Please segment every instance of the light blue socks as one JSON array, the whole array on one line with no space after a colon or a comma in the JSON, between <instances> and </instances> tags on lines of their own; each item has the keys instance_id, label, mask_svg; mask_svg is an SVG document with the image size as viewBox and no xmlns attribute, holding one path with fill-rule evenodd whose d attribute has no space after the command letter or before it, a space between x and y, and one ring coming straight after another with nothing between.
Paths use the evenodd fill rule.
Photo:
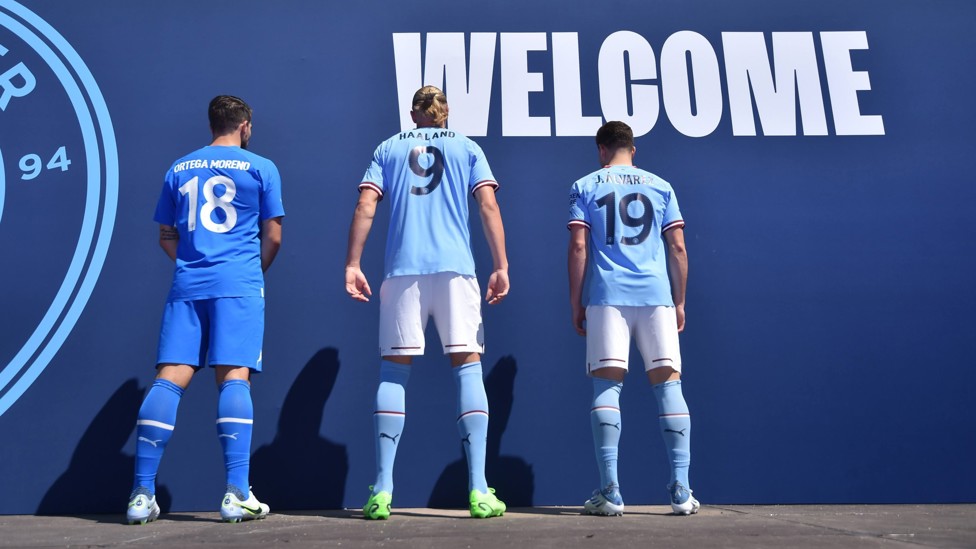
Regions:
<instances>
[{"instance_id":1,"label":"light blue socks","mask_svg":"<svg viewBox=\"0 0 976 549\"><path fill-rule=\"evenodd\" d=\"M621 415L619 407L619 401L623 384L610 380L593 377L593 400L591 412L591 424L596 456L600 474L601 490L607 490L611 491L619 489L617 471L618 449L621 431Z\"/></svg>"},{"instance_id":2,"label":"light blue socks","mask_svg":"<svg viewBox=\"0 0 976 549\"><path fill-rule=\"evenodd\" d=\"M482 366L481 362L472 362L453 368L457 389L458 415L457 424L467 458L469 474L469 490L477 490L482 493L487 493L488 489L485 473L486 446L489 419L487 398L484 386Z\"/></svg>"},{"instance_id":3,"label":"light blue socks","mask_svg":"<svg viewBox=\"0 0 976 549\"><path fill-rule=\"evenodd\" d=\"M375 442L377 465L377 478L372 489L374 494L383 491L393 493L393 470L397 449L405 422L405 390L410 374L410 366L383 360L380 369L380 383L377 391L374 415L374 429L376 436Z\"/></svg>"},{"instance_id":4,"label":"light blue socks","mask_svg":"<svg viewBox=\"0 0 976 549\"><path fill-rule=\"evenodd\" d=\"M689 488L688 472L690 464L690 447L691 423L689 411L681 390L681 380L664 382L653 386L654 393L657 400L659 412L659 423L671 466L671 485L676 481L681 483L684 487Z\"/></svg>"}]
</instances>

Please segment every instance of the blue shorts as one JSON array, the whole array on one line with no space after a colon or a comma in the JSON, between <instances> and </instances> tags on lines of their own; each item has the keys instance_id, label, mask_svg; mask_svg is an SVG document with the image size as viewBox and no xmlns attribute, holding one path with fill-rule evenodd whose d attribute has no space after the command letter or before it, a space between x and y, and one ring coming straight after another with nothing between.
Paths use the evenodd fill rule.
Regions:
<instances>
[{"instance_id":1,"label":"blue shorts","mask_svg":"<svg viewBox=\"0 0 976 549\"><path fill-rule=\"evenodd\" d=\"M192 301L177 301L165 303L157 355L157 364L185 364L198 368L205 365L216 366L243 366L260 373L262 367L262 350L264 326L264 297L227 297Z\"/></svg>"}]
</instances>

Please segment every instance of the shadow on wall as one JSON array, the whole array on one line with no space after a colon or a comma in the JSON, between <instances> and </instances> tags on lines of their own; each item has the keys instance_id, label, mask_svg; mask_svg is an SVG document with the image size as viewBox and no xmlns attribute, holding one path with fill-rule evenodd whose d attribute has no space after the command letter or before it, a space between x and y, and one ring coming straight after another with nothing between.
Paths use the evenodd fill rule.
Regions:
<instances>
[{"instance_id":1,"label":"shadow on wall","mask_svg":"<svg viewBox=\"0 0 976 549\"><path fill-rule=\"evenodd\" d=\"M490 417L487 439L486 474L489 486L496 488L499 497L510 507L524 507L532 505L534 489L534 474L531 466L520 457L500 455L501 439L510 418L514 399L514 383L517 372L517 363L513 357L507 356L500 359L488 374L485 381ZM460 459L449 464L437 480L428 502L430 508L467 508L468 469L462 443Z\"/></svg>"},{"instance_id":2,"label":"shadow on wall","mask_svg":"<svg viewBox=\"0 0 976 549\"><path fill-rule=\"evenodd\" d=\"M139 389L137 381L134 377L122 384L112 395L87 428L73 454L67 470L54 482L42 499L37 509L36 514L66 514L79 512L78 494L84 494L84 513L112 513L123 514L132 486L135 457L122 451L133 431L140 406L145 392ZM168 511L172 500L167 487L159 485L156 492L158 502L164 512Z\"/></svg>"},{"instance_id":3,"label":"shadow on wall","mask_svg":"<svg viewBox=\"0 0 976 549\"><path fill-rule=\"evenodd\" d=\"M324 407L336 383L339 369L338 351L334 348L325 348L318 351L305 365L287 394L280 414L277 434L272 442L259 448L252 456L250 474L255 489L273 509L342 509L348 466L347 448L319 436Z\"/></svg>"}]
</instances>

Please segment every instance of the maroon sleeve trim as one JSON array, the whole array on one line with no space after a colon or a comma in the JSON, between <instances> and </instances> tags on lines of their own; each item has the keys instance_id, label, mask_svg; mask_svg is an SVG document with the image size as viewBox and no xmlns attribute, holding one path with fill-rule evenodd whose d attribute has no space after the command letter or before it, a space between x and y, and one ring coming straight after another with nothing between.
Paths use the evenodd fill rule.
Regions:
<instances>
[{"instance_id":1,"label":"maroon sleeve trim","mask_svg":"<svg viewBox=\"0 0 976 549\"><path fill-rule=\"evenodd\" d=\"M471 190L472 195L480 188L487 185L491 185L496 193L500 185L496 181L490 180L486 180L477 183Z\"/></svg>"},{"instance_id":2,"label":"maroon sleeve trim","mask_svg":"<svg viewBox=\"0 0 976 549\"><path fill-rule=\"evenodd\" d=\"M381 200L384 195L382 188L374 183L370 182L362 182L358 188L361 193L363 189L369 189L374 191L378 193Z\"/></svg>"},{"instance_id":3,"label":"maroon sleeve trim","mask_svg":"<svg viewBox=\"0 0 976 549\"><path fill-rule=\"evenodd\" d=\"M681 228L685 226L685 222L682 220L676 220L662 227L662 233L675 228Z\"/></svg>"}]
</instances>

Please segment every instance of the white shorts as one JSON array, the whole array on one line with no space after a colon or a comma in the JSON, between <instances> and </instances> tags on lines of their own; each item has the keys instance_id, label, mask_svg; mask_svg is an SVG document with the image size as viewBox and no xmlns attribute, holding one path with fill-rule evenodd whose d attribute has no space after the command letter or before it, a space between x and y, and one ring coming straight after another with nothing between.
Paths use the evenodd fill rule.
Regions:
<instances>
[{"instance_id":1,"label":"white shorts","mask_svg":"<svg viewBox=\"0 0 976 549\"><path fill-rule=\"evenodd\" d=\"M428 318L433 316L445 354L459 352L484 353L484 339L481 312L480 289L476 278L451 272L433 274L400 276L385 279L380 290L380 356L403 355L423 355L425 350L425 340L424 333Z\"/></svg>"},{"instance_id":2,"label":"white shorts","mask_svg":"<svg viewBox=\"0 0 976 549\"><path fill-rule=\"evenodd\" d=\"M636 340L637 347L644 361L646 371L661 367L669 367L681 372L681 362L675 308L665 306L623 306L597 305L586 308L587 373L606 367L628 368L631 336Z\"/></svg>"}]
</instances>

